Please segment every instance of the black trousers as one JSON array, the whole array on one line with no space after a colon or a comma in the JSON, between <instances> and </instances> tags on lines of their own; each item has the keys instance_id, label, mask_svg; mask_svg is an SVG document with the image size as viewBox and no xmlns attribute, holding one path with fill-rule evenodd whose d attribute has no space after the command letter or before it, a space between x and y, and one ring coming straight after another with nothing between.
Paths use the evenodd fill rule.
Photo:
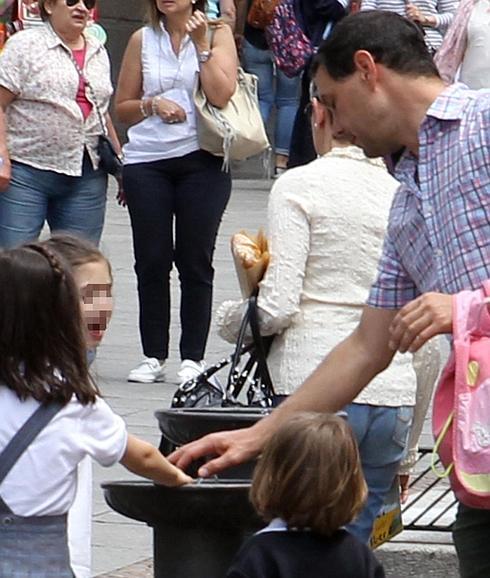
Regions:
<instances>
[{"instance_id":1,"label":"black trousers","mask_svg":"<svg viewBox=\"0 0 490 578\"><path fill-rule=\"evenodd\" d=\"M140 333L144 355L164 359L168 358L170 314L170 274L174 262L178 270L181 290L180 316L181 326L180 351L181 358L198 361L203 358L211 319L212 297L214 270L212 264L215 242L221 219L231 193L231 175L221 171L222 160L204 151L197 151L181 157L151 162L126 165L123 171L123 184L127 199L132 229L136 272L138 283Z\"/></svg>"}]
</instances>

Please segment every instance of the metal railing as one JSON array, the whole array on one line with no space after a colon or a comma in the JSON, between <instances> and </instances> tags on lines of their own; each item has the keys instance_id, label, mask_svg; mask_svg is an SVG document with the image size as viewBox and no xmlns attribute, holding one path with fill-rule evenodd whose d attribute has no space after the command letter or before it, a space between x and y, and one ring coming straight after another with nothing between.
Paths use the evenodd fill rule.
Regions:
<instances>
[{"instance_id":1,"label":"metal railing","mask_svg":"<svg viewBox=\"0 0 490 578\"><path fill-rule=\"evenodd\" d=\"M425 447L419 450L420 454L411 477L409 498L407 502L402 508L403 521L405 530L445 532L450 532L457 508L457 501L450 487L447 478L440 478L432 471L431 460L433 448ZM440 469L442 467L438 459L437 464Z\"/></svg>"}]
</instances>

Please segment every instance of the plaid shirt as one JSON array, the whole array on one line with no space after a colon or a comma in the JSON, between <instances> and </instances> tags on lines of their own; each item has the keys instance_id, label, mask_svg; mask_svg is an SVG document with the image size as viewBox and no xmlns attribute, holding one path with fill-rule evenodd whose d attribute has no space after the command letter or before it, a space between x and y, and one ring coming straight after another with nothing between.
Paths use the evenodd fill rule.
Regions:
<instances>
[{"instance_id":1,"label":"plaid shirt","mask_svg":"<svg viewBox=\"0 0 490 578\"><path fill-rule=\"evenodd\" d=\"M397 309L424 292L433 291L452 294L462 290L479 288L483 281L490 278L490 90L472 91L459 83L449 87L437 98L429 109L419 131L419 159L407 151L402 156L396 167L395 176L401 183L393 201L382 255L378 267L378 277L371 289L367 304L373 307Z\"/></svg>"}]
</instances>

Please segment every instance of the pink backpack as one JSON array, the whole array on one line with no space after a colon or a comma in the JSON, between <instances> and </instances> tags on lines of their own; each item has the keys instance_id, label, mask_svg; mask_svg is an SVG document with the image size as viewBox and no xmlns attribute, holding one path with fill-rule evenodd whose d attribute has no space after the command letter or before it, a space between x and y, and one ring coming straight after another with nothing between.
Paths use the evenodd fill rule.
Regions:
<instances>
[{"instance_id":1,"label":"pink backpack","mask_svg":"<svg viewBox=\"0 0 490 578\"><path fill-rule=\"evenodd\" d=\"M480 291L464 291L453 296L453 347L451 355L441 377L434 397L432 427L436 441L433 454L433 468L440 477L450 476L451 486L458 500L470 507L490 509L490 314L486 304L490 302L490 281L486 281ZM435 470L436 451L446 469L442 473Z\"/></svg>"}]
</instances>

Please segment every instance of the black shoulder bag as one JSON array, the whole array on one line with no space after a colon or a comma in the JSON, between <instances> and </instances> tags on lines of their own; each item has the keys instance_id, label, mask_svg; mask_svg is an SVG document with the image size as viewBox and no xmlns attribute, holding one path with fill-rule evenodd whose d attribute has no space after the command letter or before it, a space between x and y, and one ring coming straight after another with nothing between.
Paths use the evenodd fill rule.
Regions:
<instances>
[{"instance_id":1,"label":"black shoulder bag","mask_svg":"<svg viewBox=\"0 0 490 578\"><path fill-rule=\"evenodd\" d=\"M123 165L121 159L117 153L109 136L106 124L104 120L94 91L91 85L73 56L70 51L69 55L80 77L84 82L90 93L97 116L103 132L99 137L97 150L100 160L99 162L100 168L109 174L117 176L121 173Z\"/></svg>"}]
</instances>

